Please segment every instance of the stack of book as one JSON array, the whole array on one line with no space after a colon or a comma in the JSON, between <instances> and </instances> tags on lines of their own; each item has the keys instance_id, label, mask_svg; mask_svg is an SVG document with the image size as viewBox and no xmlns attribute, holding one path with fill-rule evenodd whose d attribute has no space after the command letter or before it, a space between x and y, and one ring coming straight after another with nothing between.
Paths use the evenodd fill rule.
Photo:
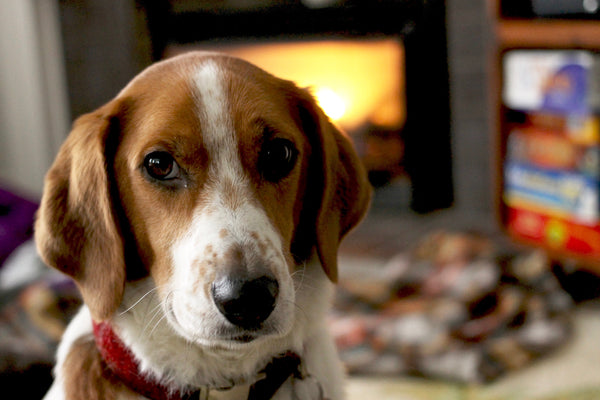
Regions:
<instances>
[{"instance_id":1,"label":"stack of book","mask_svg":"<svg viewBox=\"0 0 600 400\"><path fill-rule=\"evenodd\" d=\"M509 231L515 235L563 251L585 256L600 257L600 119L600 56L586 51L531 51L519 50L506 53L504 60L503 102L508 109L518 112L519 121L512 124L506 141L503 199L507 209L507 222Z\"/></svg>"}]
</instances>

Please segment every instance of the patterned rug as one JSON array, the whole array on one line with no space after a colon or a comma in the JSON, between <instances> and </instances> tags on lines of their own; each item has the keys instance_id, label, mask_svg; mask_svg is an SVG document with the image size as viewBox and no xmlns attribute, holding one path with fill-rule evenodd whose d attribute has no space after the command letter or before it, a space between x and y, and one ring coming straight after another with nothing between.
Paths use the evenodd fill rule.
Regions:
<instances>
[{"instance_id":1,"label":"patterned rug","mask_svg":"<svg viewBox=\"0 0 600 400\"><path fill-rule=\"evenodd\" d=\"M571 336L570 314L575 304L562 288L552 271L552 265L543 252L532 250L509 253L497 249L491 239L479 234L459 232L439 231L425 236L410 250L397 254L380 266L358 263L352 271L346 270L340 281L331 324L342 358L350 373L390 376L408 374L467 383L491 382L509 372L521 369L538 359L554 352L567 342Z\"/></svg>"}]
</instances>

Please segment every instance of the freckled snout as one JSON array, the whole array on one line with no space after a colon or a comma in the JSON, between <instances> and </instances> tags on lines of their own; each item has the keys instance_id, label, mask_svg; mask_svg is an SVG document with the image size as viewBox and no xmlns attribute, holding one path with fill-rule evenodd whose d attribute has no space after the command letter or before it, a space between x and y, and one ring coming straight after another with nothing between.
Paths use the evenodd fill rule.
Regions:
<instances>
[{"instance_id":1,"label":"freckled snout","mask_svg":"<svg viewBox=\"0 0 600 400\"><path fill-rule=\"evenodd\" d=\"M211 286L211 294L214 302L220 312L228 321L237 326L246 329L258 329L262 323L270 316L274 309L279 291L279 285L276 279L271 276L266 274L255 277L248 276L243 273L234 273L225 275L216 279Z\"/></svg>"}]
</instances>

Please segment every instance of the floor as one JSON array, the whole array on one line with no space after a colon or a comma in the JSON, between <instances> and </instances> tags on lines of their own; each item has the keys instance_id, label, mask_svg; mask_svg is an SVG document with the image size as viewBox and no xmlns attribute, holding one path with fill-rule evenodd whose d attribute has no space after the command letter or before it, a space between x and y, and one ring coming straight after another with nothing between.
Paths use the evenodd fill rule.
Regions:
<instances>
[{"instance_id":1,"label":"floor","mask_svg":"<svg viewBox=\"0 0 600 400\"><path fill-rule=\"evenodd\" d=\"M457 207L425 214L418 214L410 211L410 190L408 184L404 182L397 182L388 186L375 190L370 211L361 224L345 238L340 249L341 257L367 255L372 258L387 258L410 247L426 235L437 230L473 231L495 238L498 243L503 244L508 243L499 226L498 222L492 212L479 209L469 210Z\"/></svg>"},{"instance_id":2,"label":"floor","mask_svg":"<svg viewBox=\"0 0 600 400\"><path fill-rule=\"evenodd\" d=\"M476 385L470 386L459 385L445 382L429 381L416 378L399 377L395 378L350 377L348 389L348 400L378 399L383 400L591 400L600 398L600 348L598 341L600 330L600 307L587 305L580 308L575 317L575 339L560 351L517 373L506 377L492 384L483 386Z\"/></svg>"},{"instance_id":3,"label":"floor","mask_svg":"<svg viewBox=\"0 0 600 400\"><path fill-rule=\"evenodd\" d=\"M574 340L556 353L513 375L508 376L492 384L483 386L470 386L406 377L350 377L348 391L348 400L378 399L383 400L558 400L590 400L600 398L600 304L580 306L576 311ZM408 208L408 196L405 187L397 186L376 192L372 210L362 224L346 238L341 247L340 264L342 275L345 265L351 269L351 264L369 262L375 266L395 254L409 248L425 235L438 230L474 231L488 235L500 246L514 246L501 231L493 214L484 212L467 212L454 209L440 211L425 215L413 214Z\"/></svg>"}]
</instances>

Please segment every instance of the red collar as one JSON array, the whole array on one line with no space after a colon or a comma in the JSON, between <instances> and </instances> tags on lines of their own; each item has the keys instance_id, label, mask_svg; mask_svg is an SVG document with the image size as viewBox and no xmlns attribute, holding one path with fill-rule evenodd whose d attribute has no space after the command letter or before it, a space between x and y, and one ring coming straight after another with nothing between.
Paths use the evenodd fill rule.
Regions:
<instances>
[{"instance_id":1,"label":"red collar","mask_svg":"<svg viewBox=\"0 0 600 400\"><path fill-rule=\"evenodd\" d=\"M116 334L108 322L93 323L93 330L97 346L103 359L113 374L129 388L151 400L185 400L199 397L201 390L177 391L159 383L140 371L138 362L131 351ZM289 352L284 355L274 359L265 369L266 378L259 381L250 387L248 400L261 399L270 399L284 382L292 375L299 379L303 379L300 369L300 357L294 353Z\"/></svg>"},{"instance_id":2,"label":"red collar","mask_svg":"<svg viewBox=\"0 0 600 400\"><path fill-rule=\"evenodd\" d=\"M138 362L134 357L132 352L115 333L111 326L108 322L93 323L93 329L96 343L102 357L113 374L117 377L128 387L134 391L152 400L181 400L191 398L194 393L192 391L186 392L175 391L157 382L146 374L141 373Z\"/></svg>"}]
</instances>

